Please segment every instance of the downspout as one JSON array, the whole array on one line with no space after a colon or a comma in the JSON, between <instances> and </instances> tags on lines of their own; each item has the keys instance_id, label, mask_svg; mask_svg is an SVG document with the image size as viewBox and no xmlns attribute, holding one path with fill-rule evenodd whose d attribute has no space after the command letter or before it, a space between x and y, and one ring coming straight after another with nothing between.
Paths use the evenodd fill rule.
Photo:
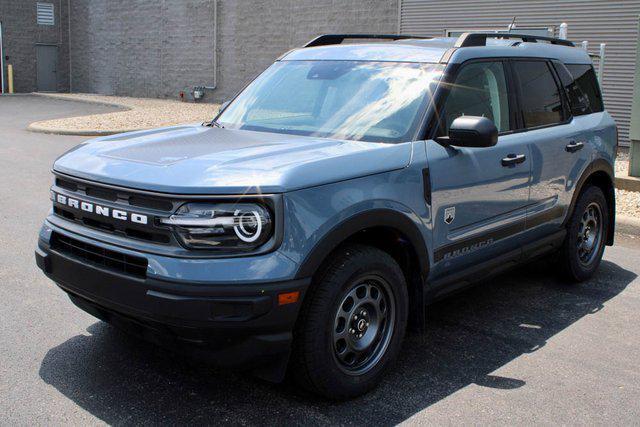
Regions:
<instances>
[{"instance_id":1,"label":"downspout","mask_svg":"<svg viewBox=\"0 0 640 427\"><path fill-rule=\"evenodd\" d=\"M218 1L214 0L214 17L213 22L214 20L213 39L213 50L214 48L213 57L213 85L210 89L212 90L217 88L217 70L218 66L217 51L218 15Z\"/></svg>"},{"instance_id":2,"label":"downspout","mask_svg":"<svg viewBox=\"0 0 640 427\"><path fill-rule=\"evenodd\" d=\"M212 86L204 86L204 89L211 90L215 90L217 87L217 69L218 65L217 61L217 44L218 10L218 0L213 0L213 7L214 5L213 14L213 75L213 82Z\"/></svg>"},{"instance_id":3,"label":"downspout","mask_svg":"<svg viewBox=\"0 0 640 427\"><path fill-rule=\"evenodd\" d=\"M70 9L71 0L67 0L68 9L68 13L67 17L68 21L68 51L69 85L69 92L72 93L72 66L71 64L72 60L71 45L71 7Z\"/></svg>"},{"instance_id":4,"label":"downspout","mask_svg":"<svg viewBox=\"0 0 640 427\"><path fill-rule=\"evenodd\" d=\"M0 20L0 73L1 79L0 85L1 89L1 93L4 94L5 92L4 85L5 87L4 76L4 56L3 49L2 28L2 23Z\"/></svg>"},{"instance_id":5,"label":"downspout","mask_svg":"<svg viewBox=\"0 0 640 427\"><path fill-rule=\"evenodd\" d=\"M217 36L218 18L217 20L218 12L218 0L213 0L213 68L213 82L211 86L196 86L192 88L191 94L195 102L201 99L205 96L205 90L214 91L217 87Z\"/></svg>"}]
</instances>

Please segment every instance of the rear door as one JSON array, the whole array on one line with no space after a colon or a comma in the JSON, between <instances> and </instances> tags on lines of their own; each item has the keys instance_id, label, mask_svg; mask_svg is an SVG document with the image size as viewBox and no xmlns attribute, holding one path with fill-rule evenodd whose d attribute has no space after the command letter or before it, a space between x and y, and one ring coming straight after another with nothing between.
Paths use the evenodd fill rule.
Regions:
<instances>
[{"instance_id":1,"label":"rear door","mask_svg":"<svg viewBox=\"0 0 640 427\"><path fill-rule=\"evenodd\" d=\"M580 122L574 119L571 113L566 95L554 65L551 61L527 59L513 61L512 65L520 102L519 130L526 138L530 147L532 172L531 193L526 225L528 241L533 241L546 236L560 229L569 206L575 185L588 163L592 152L592 146L587 143L583 127Z\"/></svg>"},{"instance_id":2,"label":"rear door","mask_svg":"<svg viewBox=\"0 0 640 427\"><path fill-rule=\"evenodd\" d=\"M513 132L515 125L515 95L511 87L507 64L500 60L466 62L460 67L452 81L445 90L444 99L437 110L440 124L439 136L446 135L451 122L460 115L483 116L492 119L500 132L497 145L493 147L477 148L443 146L433 140L426 141L426 146L432 194L432 216L434 257L430 275L433 279L470 267L508 252L518 252L520 245L519 237L522 233L529 199L530 155L526 140ZM502 161L516 156L521 160L516 163Z\"/></svg>"}]
</instances>

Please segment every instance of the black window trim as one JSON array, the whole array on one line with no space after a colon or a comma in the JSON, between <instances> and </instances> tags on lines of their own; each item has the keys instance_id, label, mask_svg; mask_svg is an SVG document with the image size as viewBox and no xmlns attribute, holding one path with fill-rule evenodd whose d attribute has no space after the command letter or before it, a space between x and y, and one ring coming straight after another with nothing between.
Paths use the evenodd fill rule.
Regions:
<instances>
[{"instance_id":1,"label":"black window trim","mask_svg":"<svg viewBox=\"0 0 640 427\"><path fill-rule=\"evenodd\" d=\"M519 133L532 131L566 125L572 122L573 116L566 97L565 91L562 85L555 69L552 63L553 58L521 57L513 57L509 59L509 64L514 81L517 98L517 113L518 125L514 133ZM565 120L560 122L537 126L526 127L524 123L522 104L522 97L520 81L514 68L514 62L545 62L552 75L561 98L562 109Z\"/></svg>"}]
</instances>

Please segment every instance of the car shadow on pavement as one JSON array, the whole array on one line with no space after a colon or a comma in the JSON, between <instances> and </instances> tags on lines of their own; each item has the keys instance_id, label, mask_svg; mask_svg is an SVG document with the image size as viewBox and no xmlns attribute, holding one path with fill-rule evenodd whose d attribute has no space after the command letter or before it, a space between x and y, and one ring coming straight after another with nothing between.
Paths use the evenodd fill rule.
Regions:
<instances>
[{"instance_id":1,"label":"car shadow on pavement","mask_svg":"<svg viewBox=\"0 0 640 427\"><path fill-rule=\"evenodd\" d=\"M543 347L550 338L586 316L597 312L636 278L636 274L604 260L594 279L579 285L569 285L555 278L543 262L529 265L430 306L427 331L423 334L408 334L403 353L396 366L377 389L362 397L348 402L336 403L315 398L288 384L274 385L240 374L218 371L185 362L182 357L124 334L99 321L89 327L86 334L76 336L48 351L40 367L40 377L92 415L110 424L217 424L227 422L237 424L396 424L470 384L502 389L527 387L521 379L496 376L491 373L518 357Z\"/></svg>"}]
</instances>

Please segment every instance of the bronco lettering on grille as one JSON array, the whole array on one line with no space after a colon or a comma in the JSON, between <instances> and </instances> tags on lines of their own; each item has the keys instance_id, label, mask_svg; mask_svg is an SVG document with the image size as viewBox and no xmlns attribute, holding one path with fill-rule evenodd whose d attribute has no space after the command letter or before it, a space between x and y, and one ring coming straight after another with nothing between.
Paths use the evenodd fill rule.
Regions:
<instances>
[{"instance_id":1,"label":"bronco lettering on grille","mask_svg":"<svg viewBox=\"0 0 640 427\"><path fill-rule=\"evenodd\" d=\"M56 193L52 191L51 196L52 201L59 203L73 209L80 210L85 212L112 218L118 220L125 221L129 221L134 223L146 225L148 222L148 216L142 214L130 212L124 210L112 208L81 200Z\"/></svg>"}]
</instances>

